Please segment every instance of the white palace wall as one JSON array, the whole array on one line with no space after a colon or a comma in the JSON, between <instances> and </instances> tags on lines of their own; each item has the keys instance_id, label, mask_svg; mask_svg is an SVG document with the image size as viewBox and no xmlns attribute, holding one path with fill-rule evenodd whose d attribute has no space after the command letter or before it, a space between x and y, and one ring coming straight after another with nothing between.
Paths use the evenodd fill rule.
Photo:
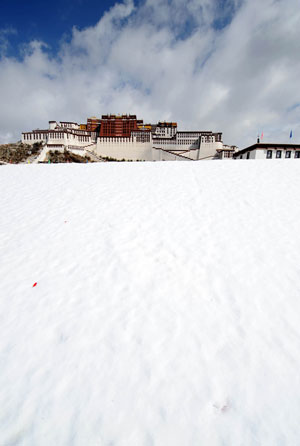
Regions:
<instances>
[{"instance_id":1,"label":"white palace wall","mask_svg":"<svg viewBox=\"0 0 300 446\"><path fill-rule=\"evenodd\" d=\"M199 141L183 144L182 141L175 140L171 143L167 141L162 145L160 140L159 142L153 141L153 147L157 149L161 149L164 151L171 151L174 153L182 154L185 157L187 157L193 160L210 159L217 157L219 157L217 150L222 149L224 143L216 141L207 142L202 140L199 149Z\"/></svg>"},{"instance_id":2,"label":"white palace wall","mask_svg":"<svg viewBox=\"0 0 300 446\"><path fill-rule=\"evenodd\" d=\"M217 150L223 148L223 143L221 142L207 142L203 143L202 141L200 149L200 154L199 159L209 159L214 158L217 154Z\"/></svg>"},{"instance_id":3,"label":"white palace wall","mask_svg":"<svg viewBox=\"0 0 300 446\"><path fill-rule=\"evenodd\" d=\"M176 155L176 149L179 146L167 145L162 148L153 146L151 141L143 143L139 142L135 142L128 140L129 142L101 141L98 137L96 149L96 154L99 156L113 158L117 160L140 161L185 161L189 157L196 160L196 153L199 150L193 150L187 153L183 153L181 157L180 154L185 148L181 146ZM174 151L174 153L167 152L170 150Z\"/></svg>"},{"instance_id":4,"label":"white palace wall","mask_svg":"<svg viewBox=\"0 0 300 446\"><path fill-rule=\"evenodd\" d=\"M123 142L117 141L113 141L114 138L105 138L109 141L104 141L98 137L97 141L96 152L97 155L105 157L110 157L119 160L124 160L134 161L138 160L143 161L152 161L152 146L151 142L135 142L129 139Z\"/></svg>"},{"instance_id":5,"label":"white palace wall","mask_svg":"<svg viewBox=\"0 0 300 446\"><path fill-rule=\"evenodd\" d=\"M175 153L171 153L159 148L156 148L152 147L152 157L151 161L189 161L189 159L188 158Z\"/></svg>"}]
</instances>

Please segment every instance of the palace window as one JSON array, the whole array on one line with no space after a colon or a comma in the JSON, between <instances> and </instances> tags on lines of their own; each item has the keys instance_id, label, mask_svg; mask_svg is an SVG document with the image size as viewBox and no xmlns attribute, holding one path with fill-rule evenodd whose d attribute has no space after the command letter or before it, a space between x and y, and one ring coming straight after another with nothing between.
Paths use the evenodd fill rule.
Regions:
<instances>
[{"instance_id":1,"label":"palace window","mask_svg":"<svg viewBox=\"0 0 300 446\"><path fill-rule=\"evenodd\" d=\"M300 158L300 151L296 151L295 154L295 158Z\"/></svg>"},{"instance_id":2,"label":"palace window","mask_svg":"<svg viewBox=\"0 0 300 446\"><path fill-rule=\"evenodd\" d=\"M276 158L281 158L282 151L281 150L277 150L276 153Z\"/></svg>"},{"instance_id":3,"label":"palace window","mask_svg":"<svg viewBox=\"0 0 300 446\"><path fill-rule=\"evenodd\" d=\"M267 159L271 159L272 157L272 150L267 150Z\"/></svg>"},{"instance_id":4,"label":"palace window","mask_svg":"<svg viewBox=\"0 0 300 446\"><path fill-rule=\"evenodd\" d=\"M291 158L291 151L286 151L285 156L285 158Z\"/></svg>"}]
</instances>

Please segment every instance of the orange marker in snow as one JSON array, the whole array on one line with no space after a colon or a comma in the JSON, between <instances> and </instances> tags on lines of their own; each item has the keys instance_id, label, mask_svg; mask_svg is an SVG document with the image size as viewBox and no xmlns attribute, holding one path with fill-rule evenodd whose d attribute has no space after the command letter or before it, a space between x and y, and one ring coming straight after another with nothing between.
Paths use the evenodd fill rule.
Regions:
<instances>
[{"instance_id":1,"label":"orange marker in snow","mask_svg":"<svg viewBox=\"0 0 300 446\"><path fill-rule=\"evenodd\" d=\"M37 283L36 281L33 285L34 288L37 284Z\"/></svg>"}]
</instances>

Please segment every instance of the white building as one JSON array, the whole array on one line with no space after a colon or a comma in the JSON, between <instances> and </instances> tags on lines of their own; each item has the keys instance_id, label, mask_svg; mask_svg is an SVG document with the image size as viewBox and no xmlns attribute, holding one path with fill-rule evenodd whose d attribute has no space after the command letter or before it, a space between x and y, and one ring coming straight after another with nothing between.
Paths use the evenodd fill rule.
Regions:
<instances>
[{"instance_id":1,"label":"white building","mask_svg":"<svg viewBox=\"0 0 300 446\"><path fill-rule=\"evenodd\" d=\"M222 137L222 133L213 133L210 131L177 131L177 123L164 123L160 122L156 125L151 125L150 129L148 125L143 126L138 130L132 131L130 137L98 137L96 152L99 156L109 157L121 160L141 160L150 161L189 160L220 159L219 151L223 149Z\"/></svg>"},{"instance_id":2,"label":"white building","mask_svg":"<svg viewBox=\"0 0 300 446\"><path fill-rule=\"evenodd\" d=\"M43 149L37 160L40 161L44 161L47 157L47 153L50 151L60 151L62 152L66 149L83 156L86 155L86 150L91 150L96 147L96 140L97 136L95 132L90 132L85 129L82 129L80 125L74 122L63 122L49 121L49 128L46 130L37 129L30 132L22 132L22 143L32 145L35 143L43 143Z\"/></svg>"},{"instance_id":3,"label":"white building","mask_svg":"<svg viewBox=\"0 0 300 446\"><path fill-rule=\"evenodd\" d=\"M89 150L99 156L112 158L118 160L139 161L197 160L220 159L224 150L222 140L222 133L214 133L210 131L177 131L177 123L160 122L155 125L140 125L138 129L132 130L129 136L124 137L119 136L109 137L102 136L98 133L87 131L85 125L80 125L74 122L63 122L49 121L49 128L45 130L36 130L22 133L22 142L26 144L44 143L43 157L50 150Z\"/></svg>"},{"instance_id":4,"label":"white building","mask_svg":"<svg viewBox=\"0 0 300 446\"><path fill-rule=\"evenodd\" d=\"M41 142L45 145L51 146L52 145L62 145L66 147L71 146L82 147L90 145L96 142L96 135L86 130L82 130L78 124L73 122L63 122L49 121L49 129L45 130L41 130L37 129L30 132L22 132L22 142L25 144L33 144L36 142Z\"/></svg>"},{"instance_id":5,"label":"white building","mask_svg":"<svg viewBox=\"0 0 300 446\"><path fill-rule=\"evenodd\" d=\"M234 153L233 158L238 159L279 159L283 158L285 159L296 158L300 158L300 144L292 144L270 143L260 143L258 139L258 142L246 148L241 150Z\"/></svg>"}]
</instances>

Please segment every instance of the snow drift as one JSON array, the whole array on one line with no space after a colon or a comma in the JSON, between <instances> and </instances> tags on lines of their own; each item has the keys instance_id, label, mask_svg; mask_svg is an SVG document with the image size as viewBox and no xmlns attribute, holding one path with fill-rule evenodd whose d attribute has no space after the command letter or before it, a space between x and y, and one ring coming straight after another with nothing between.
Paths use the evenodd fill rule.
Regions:
<instances>
[{"instance_id":1,"label":"snow drift","mask_svg":"<svg viewBox=\"0 0 300 446\"><path fill-rule=\"evenodd\" d=\"M0 314L0 445L159 445L290 445L299 443L300 395L300 285L300 207L299 200L300 180L298 160L187 163L124 163L77 165L22 165L1 167L0 271L1 285Z\"/></svg>"}]
</instances>

